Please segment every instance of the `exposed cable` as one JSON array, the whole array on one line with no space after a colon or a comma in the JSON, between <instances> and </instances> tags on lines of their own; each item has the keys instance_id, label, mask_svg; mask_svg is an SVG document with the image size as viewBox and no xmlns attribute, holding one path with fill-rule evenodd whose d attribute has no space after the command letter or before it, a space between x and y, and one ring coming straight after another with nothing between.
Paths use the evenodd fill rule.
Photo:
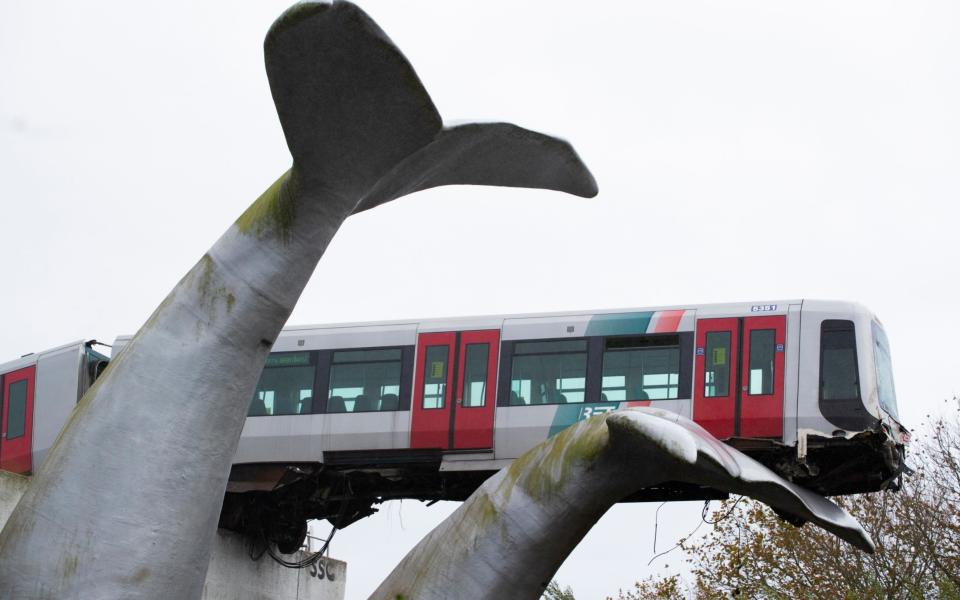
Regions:
<instances>
[{"instance_id":1,"label":"exposed cable","mask_svg":"<svg viewBox=\"0 0 960 600\"><path fill-rule=\"evenodd\" d=\"M653 539L653 551L656 555L656 549L658 530L658 524L659 512L662 507L668 502L664 500L657 508L655 512L655 527Z\"/></svg>"},{"instance_id":2,"label":"exposed cable","mask_svg":"<svg viewBox=\"0 0 960 600\"><path fill-rule=\"evenodd\" d=\"M705 500L701 513L701 522L688 534L682 540L688 539L694 535L704 523L711 525L715 525L730 516L736 507L745 496L741 495L723 515L713 521L707 520L707 515L709 508L710 500ZM648 567L657 559L670 553L681 545L682 541L677 543L666 551L654 555L647 564ZM656 546L656 539L657 525L655 521L654 551ZM659 513L660 506L657 510Z\"/></svg>"}]
</instances>

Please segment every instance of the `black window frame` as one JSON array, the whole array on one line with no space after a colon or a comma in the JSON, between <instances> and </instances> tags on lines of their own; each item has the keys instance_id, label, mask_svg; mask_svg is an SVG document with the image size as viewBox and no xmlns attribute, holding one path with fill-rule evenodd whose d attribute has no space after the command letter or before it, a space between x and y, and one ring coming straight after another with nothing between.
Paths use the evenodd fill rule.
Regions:
<instances>
[{"instance_id":1,"label":"black window frame","mask_svg":"<svg viewBox=\"0 0 960 600\"><path fill-rule=\"evenodd\" d=\"M6 433L5 441L8 441L21 438L25 436L27 431L27 421L29 401L29 383L27 377L8 383L5 388L5 394L8 400L7 405L5 429ZM19 420L15 421L10 418L10 414L14 405L13 390L15 385L19 387L22 383L23 396L22 397L22 411L18 414ZM12 436L10 427L13 422L17 423L20 432Z\"/></svg>"},{"instance_id":2,"label":"black window frame","mask_svg":"<svg viewBox=\"0 0 960 600\"><path fill-rule=\"evenodd\" d=\"M818 404L820 411L824 418L837 427L847 430L855 431L869 428L877 422L876 418L868 413L862 401L863 394L860 364L860 353L857 341L857 330L854 321L847 319L826 319L821 322L820 331L817 384L818 382ZM856 375L856 386L857 394L856 398L824 399L824 368L825 332L849 332L853 342L853 356Z\"/></svg>"},{"instance_id":3,"label":"black window frame","mask_svg":"<svg viewBox=\"0 0 960 600\"><path fill-rule=\"evenodd\" d=\"M318 362L317 351L313 350L292 350L288 351L270 352L258 378L254 392L254 396L251 400L251 406L256 395L261 380L266 369L275 367L267 367L267 363L271 357L281 355L304 354L308 354L308 363L305 365L278 365L278 367L303 366L314 366L314 379L311 390L312 391L310 412L298 413L294 413L251 415L249 405L248 407L247 418L278 417L286 417L306 415L314 413L316 409L317 391L316 381L317 375L320 370Z\"/></svg>"},{"instance_id":4,"label":"black window frame","mask_svg":"<svg viewBox=\"0 0 960 600\"><path fill-rule=\"evenodd\" d=\"M702 393L705 399L711 399L715 398L726 399L730 398L732 390L735 390L736 384L736 368L733 358L733 351L734 332L726 329L721 330L707 331L704 338L704 361L703 370L704 376ZM714 393L708 395L706 376L708 372L708 366L715 367L718 365L713 361L710 351L710 336L725 336L727 338L725 347L726 355L725 366L726 364L726 392L723 394L716 393L717 387L716 380L712 384L714 388ZM719 346L712 346L715 349ZM714 368L709 370L712 373Z\"/></svg>"},{"instance_id":5,"label":"black window frame","mask_svg":"<svg viewBox=\"0 0 960 600\"><path fill-rule=\"evenodd\" d=\"M684 382L689 379L689 361L684 360L684 332L667 332L663 333L641 334L629 334L603 337L600 349L600 362L598 374L599 381L597 387L596 402L609 402L613 403L643 401L657 402L672 401L689 398L683 395L684 389L689 395L689 384L685 386ZM631 346L612 350L608 348L611 342L626 341L632 339L638 339L653 342L646 347L652 348L675 348L677 352L677 398L649 398L645 400L627 398L626 400L602 400L603 388L603 362L608 352L628 351L644 348L640 345ZM692 336L686 349L692 351ZM673 343L660 343L672 338ZM683 371L686 364L688 373ZM672 387L668 381L667 388Z\"/></svg>"},{"instance_id":6,"label":"black window frame","mask_svg":"<svg viewBox=\"0 0 960 600\"><path fill-rule=\"evenodd\" d=\"M563 337L559 338L541 338L510 340L501 343L500 369L500 376L496 406L556 406L568 404L582 405L587 404L591 389L591 354L595 338L585 337ZM513 359L517 354L515 350L515 344L534 343L569 342L572 341L581 341L585 342L583 350L571 351L520 353L519 356L531 355L538 356L578 354L582 353L586 355L584 395L584 402L555 402L532 404L510 404L510 395Z\"/></svg>"},{"instance_id":7,"label":"black window frame","mask_svg":"<svg viewBox=\"0 0 960 600\"><path fill-rule=\"evenodd\" d=\"M694 332L690 331L648 334L632 334L601 336L521 339L511 340L501 340L500 349L496 407L547 406L558 406L563 404L559 403L528 405L510 405L510 393L514 352L514 345L518 343L587 340L587 365L584 402L567 403L578 405L605 403L601 398L603 353L608 339L617 338L677 336L679 340L680 368L677 398L656 400L658 402L684 400L692 400L694 366ZM606 401L610 403L618 403L621 401Z\"/></svg>"},{"instance_id":8,"label":"black window frame","mask_svg":"<svg viewBox=\"0 0 960 600\"><path fill-rule=\"evenodd\" d=\"M414 357L415 345L392 345L390 346L373 346L325 349L318 351L319 356L319 363L317 373L316 391L320 398L319 402L314 402L314 414L367 414L389 412L409 411L410 407L413 382ZM396 409L370 411L327 412L330 386L330 378L332 370L334 353L339 352L392 350L401 350L401 366L400 385L398 405ZM350 361L350 363L335 363L339 364L349 364L365 362L394 362L392 361Z\"/></svg>"},{"instance_id":9,"label":"black window frame","mask_svg":"<svg viewBox=\"0 0 960 600\"><path fill-rule=\"evenodd\" d=\"M463 344L464 360L464 371L461 377L463 386L462 397L463 402L457 406L457 410L464 409L481 409L487 406L486 400L487 394L487 382L490 370L489 357L492 344L488 341L480 342L467 342ZM481 346L485 347L483 376L484 388L481 398L481 404L466 404L468 383L467 378L469 351L471 346ZM459 381L455 383L459 386Z\"/></svg>"},{"instance_id":10,"label":"black window frame","mask_svg":"<svg viewBox=\"0 0 960 600\"><path fill-rule=\"evenodd\" d=\"M448 406L448 382L450 379L450 371L453 361L456 360L455 355L451 348L450 344L444 343L438 343L436 344L429 344L424 347L424 370L422 384L423 389L419 393L421 404L419 410L428 411L445 410ZM442 348L445 353L445 364L443 377L443 390L440 396L441 402L439 406L428 407L424 404L427 397L425 387L428 384L426 374L426 370L428 367L427 356L432 348ZM453 386L458 385L454 376Z\"/></svg>"},{"instance_id":11,"label":"black window frame","mask_svg":"<svg viewBox=\"0 0 960 600\"><path fill-rule=\"evenodd\" d=\"M749 330L749 352L746 358L747 364L747 396L768 396L776 394L777 346L777 329L773 327L760 327ZM754 393L751 391L751 387L753 374L752 364L754 348L754 333L768 332L772 333L771 358L771 366L769 387L771 391ZM765 382L761 381L762 388Z\"/></svg>"}]
</instances>

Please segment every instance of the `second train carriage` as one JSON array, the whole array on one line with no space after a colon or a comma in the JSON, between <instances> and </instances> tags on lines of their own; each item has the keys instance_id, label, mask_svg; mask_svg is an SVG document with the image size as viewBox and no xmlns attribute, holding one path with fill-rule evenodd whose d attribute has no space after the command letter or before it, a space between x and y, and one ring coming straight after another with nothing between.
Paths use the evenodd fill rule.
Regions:
<instances>
[{"instance_id":1,"label":"second train carriage","mask_svg":"<svg viewBox=\"0 0 960 600\"><path fill-rule=\"evenodd\" d=\"M580 419L626 406L655 406L692 418L715 436L745 452L792 480L826 495L878 490L890 484L902 470L903 449L910 435L899 423L887 340L880 322L867 309L853 303L800 300L757 304L736 304L285 328L276 341L259 382L239 444L221 519L222 526L265 536L287 549L299 545L308 518L326 518L341 527L373 512L376 503L395 498L462 500L491 474L528 449ZM722 497L716 490L669 484L643 491L629 500L692 499ZM33 421L43 430L63 426L64 410L45 412L53 399L44 400ZM95 367L60 404L74 403L100 367ZM10 421L7 397L15 379L4 376L3 425ZM33 437L34 465L53 438ZM115 357L129 338L121 336L114 344Z\"/></svg>"}]
</instances>

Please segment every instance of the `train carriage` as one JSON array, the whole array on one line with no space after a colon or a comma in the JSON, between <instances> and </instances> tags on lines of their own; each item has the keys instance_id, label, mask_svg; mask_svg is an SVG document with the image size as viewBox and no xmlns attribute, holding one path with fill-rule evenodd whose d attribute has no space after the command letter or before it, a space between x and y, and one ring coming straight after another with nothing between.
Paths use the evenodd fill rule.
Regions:
<instances>
[{"instance_id":1,"label":"train carriage","mask_svg":"<svg viewBox=\"0 0 960 600\"><path fill-rule=\"evenodd\" d=\"M299 544L307 518L327 518L340 527L373 512L375 504L390 498L465 499L484 479L530 448L580 419L626 406L656 406L693 419L714 436L751 455L788 478L826 495L878 490L891 484L902 470L907 431L899 422L887 340L880 321L864 308L851 302L787 301L285 328L274 345L258 384L236 454L220 524L265 536L286 548ZM103 364L84 346L87 380L77 382L74 393L47 398L34 409L34 428L59 430L67 412ZM668 483L639 493L633 500L720 498L718 491ZM6 398L24 371L19 363L4 364L4 428L9 420ZM33 437L32 463L5 463L22 472L37 464L53 439L47 434ZM115 357L130 337L119 337L113 346Z\"/></svg>"},{"instance_id":2,"label":"train carriage","mask_svg":"<svg viewBox=\"0 0 960 600\"><path fill-rule=\"evenodd\" d=\"M39 464L59 434L78 400L108 364L108 357L94 350L91 343L77 341L41 352L28 354L0 366L0 469L28 475Z\"/></svg>"}]
</instances>

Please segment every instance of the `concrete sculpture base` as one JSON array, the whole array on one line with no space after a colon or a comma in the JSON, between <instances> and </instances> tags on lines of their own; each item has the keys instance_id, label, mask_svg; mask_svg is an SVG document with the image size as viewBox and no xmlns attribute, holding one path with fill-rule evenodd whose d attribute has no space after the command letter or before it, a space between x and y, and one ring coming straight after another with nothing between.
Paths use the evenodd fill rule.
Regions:
<instances>
[{"instance_id":1,"label":"concrete sculpture base","mask_svg":"<svg viewBox=\"0 0 960 600\"><path fill-rule=\"evenodd\" d=\"M235 600L239 598L256 598L262 600L341 600L345 597L346 577L346 562L324 557L322 568L288 569L267 558L256 562L251 560L249 542L238 534L218 529L213 541L210 561L200 600ZM31 478L0 471L0 528L4 525L16 504L30 485ZM302 551L290 556L290 560L300 560L305 558ZM39 562L46 563L43 557L38 557Z\"/></svg>"}]
</instances>

